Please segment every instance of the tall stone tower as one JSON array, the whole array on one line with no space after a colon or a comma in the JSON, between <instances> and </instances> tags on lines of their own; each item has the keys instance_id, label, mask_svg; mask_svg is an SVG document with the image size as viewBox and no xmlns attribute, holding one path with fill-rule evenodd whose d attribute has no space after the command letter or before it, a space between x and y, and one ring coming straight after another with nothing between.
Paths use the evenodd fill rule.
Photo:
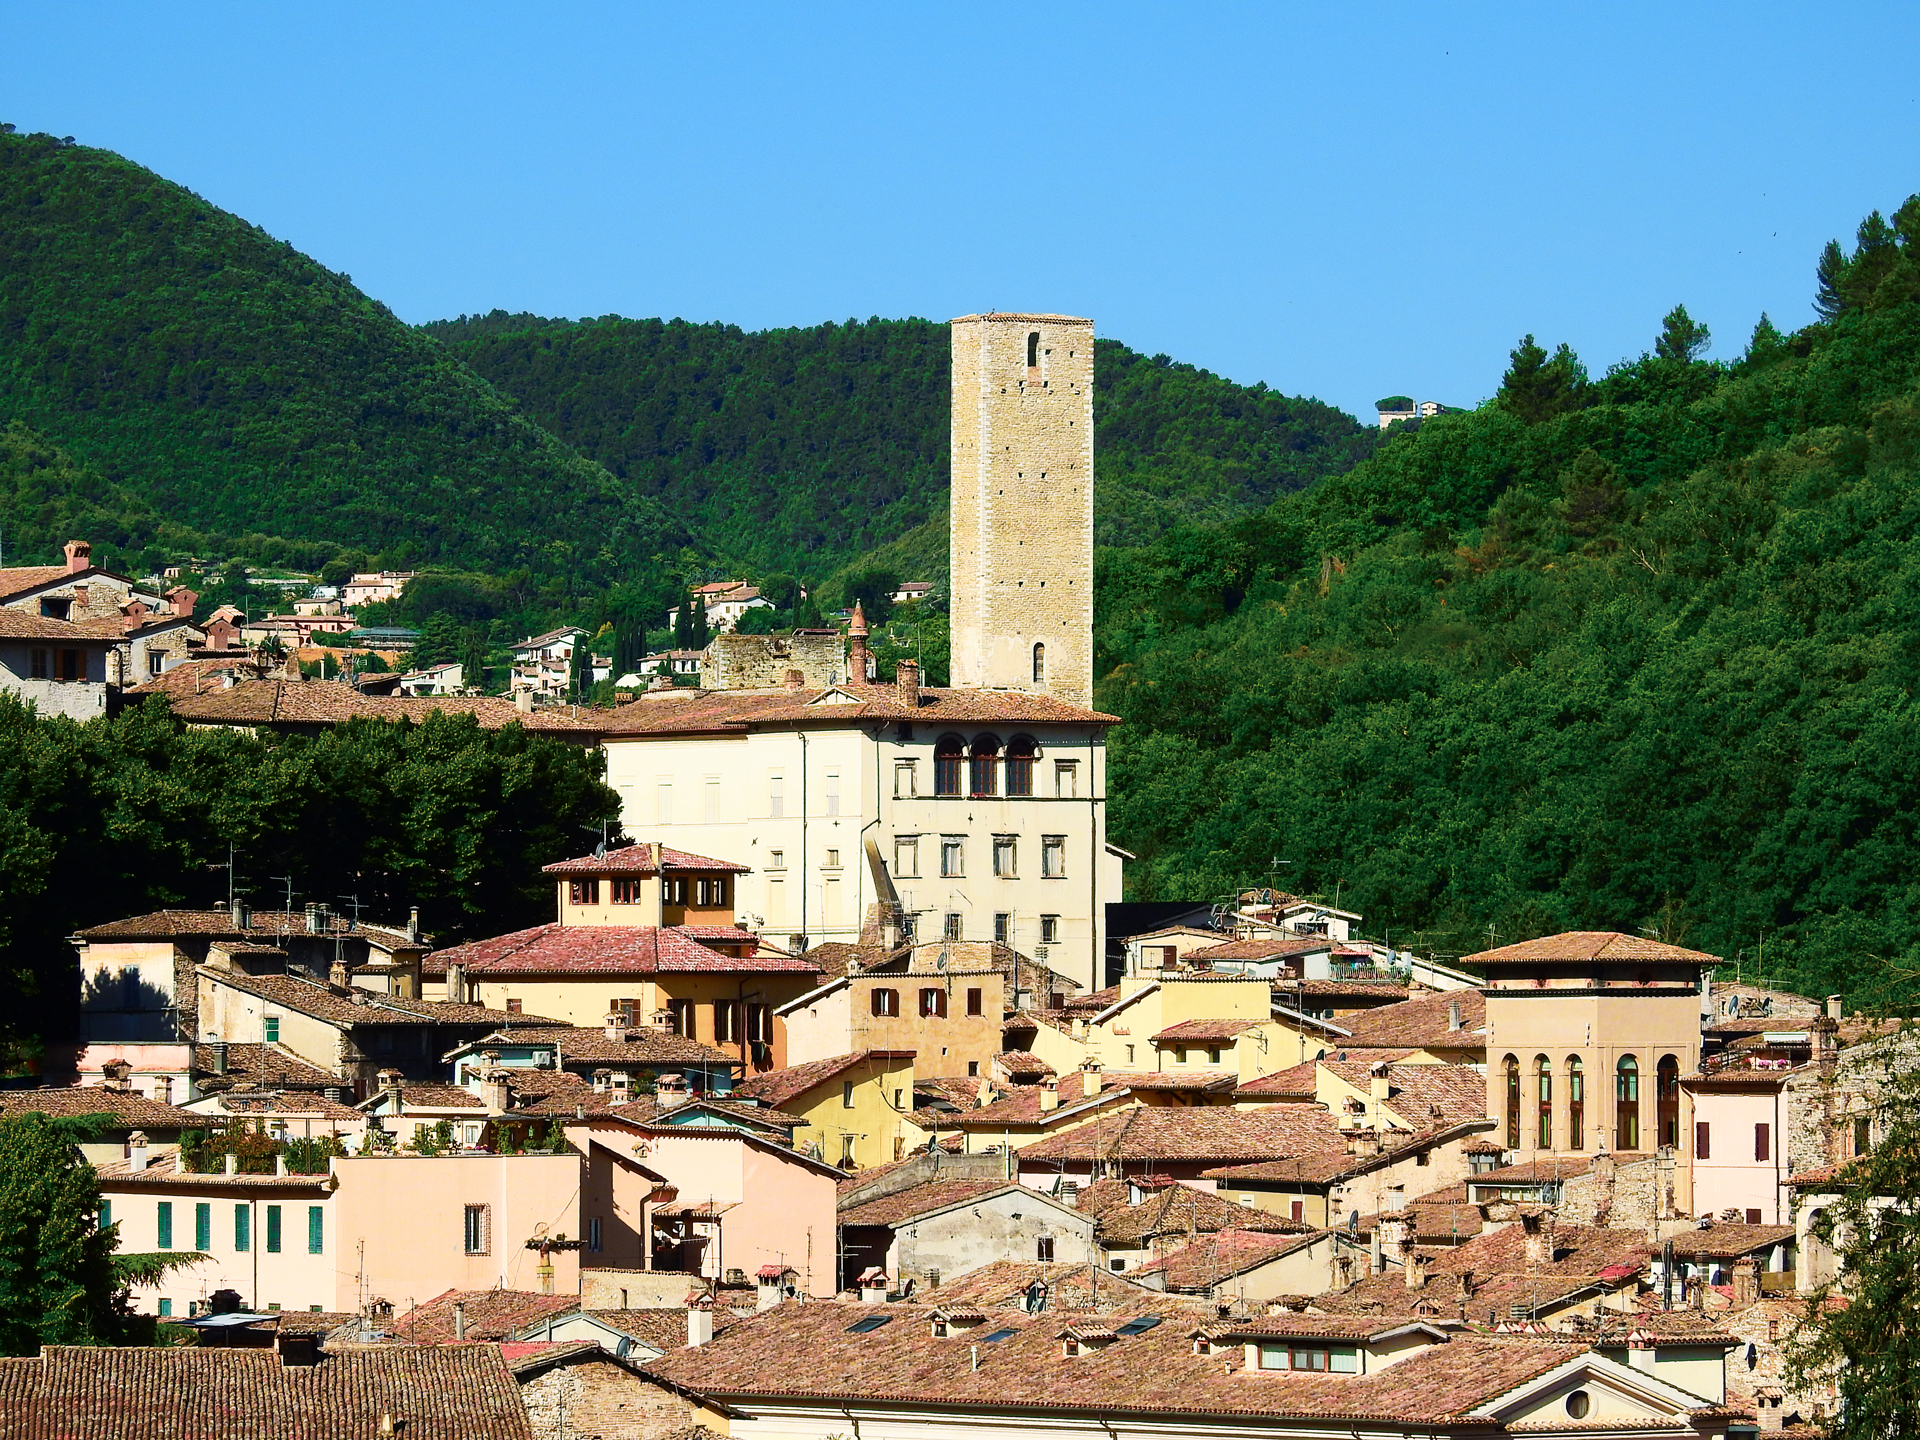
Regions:
<instances>
[{"instance_id":1,"label":"tall stone tower","mask_svg":"<svg viewBox=\"0 0 1920 1440\"><path fill-rule=\"evenodd\" d=\"M1061 315L989 313L952 320L951 525L951 675L954 686L1033 691L1087 707L1092 701L1093 322Z\"/></svg>"}]
</instances>

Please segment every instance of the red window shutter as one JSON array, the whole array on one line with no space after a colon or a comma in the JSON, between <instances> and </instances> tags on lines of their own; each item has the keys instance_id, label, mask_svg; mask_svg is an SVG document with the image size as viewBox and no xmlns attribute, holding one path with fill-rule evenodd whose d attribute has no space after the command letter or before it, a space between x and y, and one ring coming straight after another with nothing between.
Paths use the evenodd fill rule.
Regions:
<instances>
[{"instance_id":1,"label":"red window shutter","mask_svg":"<svg viewBox=\"0 0 1920 1440\"><path fill-rule=\"evenodd\" d=\"M1770 1126L1764 1122L1755 1125L1755 1161L1766 1161L1770 1159Z\"/></svg>"},{"instance_id":2,"label":"red window shutter","mask_svg":"<svg viewBox=\"0 0 1920 1440\"><path fill-rule=\"evenodd\" d=\"M1290 1205L1290 1219L1295 1222L1304 1222L1304 1202L1300 1200L1293 1200Z\"/></svg>"},{"instance_id":3,"label":"red window shutter","mask_svg":"<svg viewBox=\"0 0 1920 1440\"><path fill-rule=\"evenodd\" d=\"M1696 1159L1705 1159L1710 1158L1710 1131L1708 1122L1700 1121L1695 1124L1695 1153Z\"/></svg>"}]
</instances>

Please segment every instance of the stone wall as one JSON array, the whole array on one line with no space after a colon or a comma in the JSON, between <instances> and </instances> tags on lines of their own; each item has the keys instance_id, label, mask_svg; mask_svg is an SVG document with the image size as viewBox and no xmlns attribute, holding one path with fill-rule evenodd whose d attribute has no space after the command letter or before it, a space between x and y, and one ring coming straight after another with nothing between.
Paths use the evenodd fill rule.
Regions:
<instances>
[{"instance_id":1,"label":"stone wall","mask_svg":"<svg viewBox=\"0 0 1920 1440\"><path fill-rule=\"evenodd\" d=\"M747 635L725 633L713 636L703 660L704 689L717 690L779 689L788 685L791 674L798 671L805 689L822 689L842 682L846 677L844 644L837 632L796 632L783 635Z\"/></svg>"},{"instance_id":2,"label":"stone wall","mask_svg":"<svg viewBox=\"0 0 1920 1440\"><path fill-rule=\"evenodd\" d=\"M1789 1174L1835 1164L1853 1155L1853 1122L1857 1116L1871 1118L1890 1076L1920 1070L1920 1032L1899 1032L1880 1039L1850 1046L1833 1059L1791 1073L1786 1082L1786 1151ZM1877 1144L1881 1129L1874 1123L1871 1136Z\"/></svg>"},{"instance_id":3,"label":"stone wall","mask_svg":"<svg viewBox=\"0 0 1920 1440\"><path fill-rule=\"evenodd\" d=\"M1564 1223L1648 1230L1650 1236L1659 1221L1672 1218L1676 1212L1675 1190L1677 1163L1671 1152L1663 1151L1653 1156L1619 1164L1607 1155L1598 1156L1591 1171L1565 1181L1556 1215Z\"/></svg>"},{"instance_id":4,"label":"stone wall","mask_svg":"<svg viewBox=\"0 0 1920 1440\"><path fill-rule=\"evenodd\" d=\"M1037 691L1081 706L1092 703L1093 324L1089 320L1053 315L989 314L952 321L951 674L954 686ZM1036 675L1034 646L1044 646L1042 673Z\"/></svg>"},{"instance_id":5,"label":"stone wall","mask_svg":"<svg viewBox=\"0 0 1920 1440\"><path fill-rule=\"evenodd\" d=\"M536 1440L664 1440L700 1422L707 1413L687 1398L634 1374L608 1356L582 1358L556 1366L522 1383L520 1392Z\"/></svg>"}]
</instances>

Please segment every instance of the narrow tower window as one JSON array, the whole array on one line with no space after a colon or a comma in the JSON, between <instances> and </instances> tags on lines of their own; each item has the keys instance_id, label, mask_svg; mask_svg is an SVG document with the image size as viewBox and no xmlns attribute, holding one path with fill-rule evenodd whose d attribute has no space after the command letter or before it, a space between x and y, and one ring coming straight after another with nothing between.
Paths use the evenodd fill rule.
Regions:
<instances>
[{"instance_id":1,"label":"narrow tower window","mask_svg":"<svg viewBox=\"0 0 1920 1440\"><path fill-rule=\"evenodd\" d=\"M1034 683L1045 683L1045 647L1043 642L1036 642L1033 648L1033 658L1032 671Z\"/></svg>"},{"instance_id":2,"label":"narrow tower window","mask_svg":"<svg viewBox=\"0 0 1920 1440\"><path fill-rule=\"evenodd\" d=\"M1027 365L1029 369L1037 369L1039 365L1039 345L1040 337L1039 332L1030 332L1027 339Z\"/></svg>"}]
</instances>

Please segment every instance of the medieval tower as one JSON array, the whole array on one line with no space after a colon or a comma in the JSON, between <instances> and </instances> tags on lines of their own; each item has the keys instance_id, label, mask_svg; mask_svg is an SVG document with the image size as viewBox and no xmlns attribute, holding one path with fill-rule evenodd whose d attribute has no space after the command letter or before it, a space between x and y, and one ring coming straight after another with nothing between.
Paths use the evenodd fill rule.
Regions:
<instances>
[{"instance_id":1,"label":"medieval tower","mask_svg":"<svg viewBox=\"0 0 1920 1440\"><path fill-rule=\"evenodd\" d=\"M1093 323L1086 319L1056 315L988 313L952 320L951 515L951 682L956 687L1032 691L1084 707L1092 704Z\"/></svg>"}]
</instances>

